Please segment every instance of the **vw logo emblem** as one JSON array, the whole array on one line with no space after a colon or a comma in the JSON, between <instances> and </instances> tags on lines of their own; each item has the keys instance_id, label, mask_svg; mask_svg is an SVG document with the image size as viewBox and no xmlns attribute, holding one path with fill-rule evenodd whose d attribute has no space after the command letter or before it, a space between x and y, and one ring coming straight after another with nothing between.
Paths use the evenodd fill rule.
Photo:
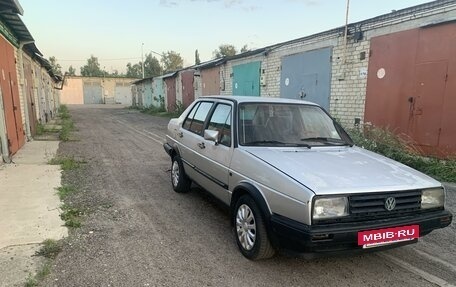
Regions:
<instances>
[{"instance_id":1,"label":"vw logo emblem","mask_svg":"<svg viewBox=\"0 0 456 287\"><path fill-rule=\"evenodd\" d=\"M396 205L396 201L394 197L388 197L385 201L385 205L384 205L386 210L391 211L394 209Z\"/></svg>"}]
</instances>

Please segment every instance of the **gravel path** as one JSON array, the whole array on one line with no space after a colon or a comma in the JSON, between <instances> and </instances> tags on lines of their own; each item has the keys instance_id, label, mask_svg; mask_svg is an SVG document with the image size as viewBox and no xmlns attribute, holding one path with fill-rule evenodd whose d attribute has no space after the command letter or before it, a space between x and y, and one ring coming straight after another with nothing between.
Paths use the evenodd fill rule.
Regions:
<instances>
[{"instance_id":1,"label":"gravel path","mask_svg":"<svg viewBox=\"0 0 456 287\"><path fill-rule=\"evenodd\" d=\"M42 285L47 286L384 286L433 286L456 282L456 249L455 226L432 233L418 244L382 253L340 258L327 258L309 261L284 255L266 261L252 262L244 258L237 249L229 222L228 211L195 186L189 194L177 194L172 191L169 176L170 161L162 146L168 119L145 115L133 110L102 106L69 107L78 130L75 134L77 141L61 143L59 154L86 161L83 168L65 173L63 177L63 183L76 185L81 192L70 199L73 203L86 209L85 220L82 227L72 231L56 261L52 273ZM454 212L456 191L454 187L448 195Z\"/></svg>"}]
</instances>

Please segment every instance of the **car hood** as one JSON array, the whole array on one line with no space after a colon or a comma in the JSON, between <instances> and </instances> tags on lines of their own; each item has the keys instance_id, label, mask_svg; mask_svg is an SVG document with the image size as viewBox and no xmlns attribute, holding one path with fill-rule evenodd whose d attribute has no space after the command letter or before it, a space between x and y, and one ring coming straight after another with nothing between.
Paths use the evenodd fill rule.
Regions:
<instances>
[{"instance_id":1,"label":"car hood","mask_svg":"<svg viewBox=\"0 0 456 287\"><path fill-rule=\"evenodd\" d=\"M268 164L274 167L313 191L316 195L325 194L358 193L364 192L420 189L441 186L439 182L409 167L385 157L358 147L319 147L310 149L300 148L255 148L245 149L249 153Z\"/></svg>"}]
</instances>

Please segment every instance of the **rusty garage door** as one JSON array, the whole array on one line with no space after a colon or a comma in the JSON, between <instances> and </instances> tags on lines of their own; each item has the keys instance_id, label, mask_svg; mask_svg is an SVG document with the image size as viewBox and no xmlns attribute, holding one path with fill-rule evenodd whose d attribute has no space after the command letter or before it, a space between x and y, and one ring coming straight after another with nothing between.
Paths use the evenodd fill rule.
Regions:
<instances>
[{"instance_id":1,"label":"rusty garage door","mask_svg":"<svg viewBox=\"0 0 456 287\"><path fill-rule=\"evenodd\" d=\"M176 108L176 77L174 76L170 76L172 77L165 78L166 88L167 106L167 110L170 112L174 112Z\"/></svg>"},{"instance_id":2,"label":"rusty garage door","mask_svg":"<svg viewBox=\"0 0 456 287\"><path fill-rule=\"evenodd\" d=\"M388 127L399 134L405 134L411 137L424 152L442 157L447 155L456 153L456 105L456 44L456 23L449 23L400 32L372 38L368 75L365 116L365 122L370 122L377 126Z\"/></svg>"},{"instance_id":3,"label":"rusty garage door","mask_svg":"<svg viewBox=\"0 0 456 287\"><path fill-rule=\"evenodd\" d=\"M195 97L194 95L195 93L193 83L194 85L194 70L189 70L185 71L181 71L182 90L182 103L185 108L187 107L194 101Z\"/></svg>"},{"instance_id":4,"label":"rusty garage door","mask_svg":"<svg viewBox=\"0 0 456 287\"><path fill-rule=\"evenodd\" d=\"M0 35L0 86L3 97L3 105L5 113L8 147L10 155L14 154L22 147L25 142L24 132L22 122L17 77L14 50L12 46Z\"/></svg>"},{"instance_id":5,"label":"rusty garage door","mask_svg":"<svg viewBox=\"0 0 456 287\"><path fill-rule=\"evenodd\" d=\"M202 95L204 96L211 95L216 95L220 94L220 68L218 67L212 67L214 68L210 68L201 70L202 91Z\"/></svg>"}]
</instances>

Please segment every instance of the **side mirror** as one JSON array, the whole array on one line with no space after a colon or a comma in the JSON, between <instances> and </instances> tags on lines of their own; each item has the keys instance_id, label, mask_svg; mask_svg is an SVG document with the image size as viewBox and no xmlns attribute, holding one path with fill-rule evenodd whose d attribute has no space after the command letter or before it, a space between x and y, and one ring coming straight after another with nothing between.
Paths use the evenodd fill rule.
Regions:
<instances>
[{"instance_id":1,"label":"side mirror","mask_svg":"<svg viewBox=\"0 0 456 287\"><path fill-rule=\"evenodd\" d=\"M214 141L216 146L218 143L219 135L219 131L214 130L210 130L206 129L204 132L204 139L207 140Z\"/></svg>"}]
</instances>

